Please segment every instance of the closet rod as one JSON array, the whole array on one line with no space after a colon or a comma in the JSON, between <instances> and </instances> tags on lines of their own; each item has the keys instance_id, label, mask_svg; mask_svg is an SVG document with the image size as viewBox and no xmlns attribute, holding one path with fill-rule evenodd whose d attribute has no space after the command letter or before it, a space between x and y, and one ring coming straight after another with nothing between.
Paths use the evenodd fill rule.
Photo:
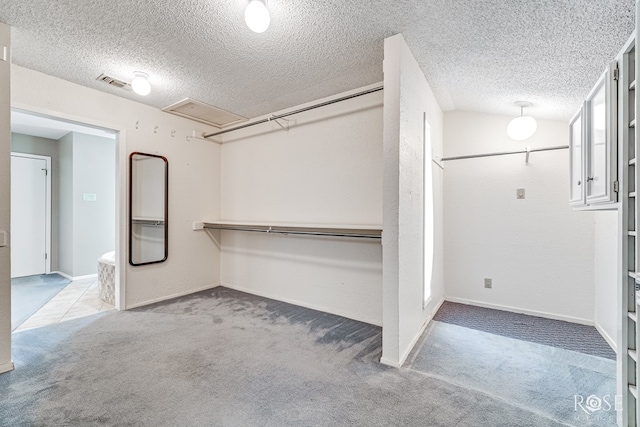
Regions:
<instances>
[{"instance_id":1,"label":"closet rod","mask_svg":"<svg viewBox=\"0 0 640 427\"><path fill-rule=\"evenodd\" d=\"M252 232L260 232L272 234L284 234L297 235L318 236L341 237L362 238L381 239L381 232L368 234L353 232L339 232L307 231L296 230L274 229L271 227L265 228L261 228L237 226L212 224L205 224L202 227L206 229L219 230L243 231Z\"/></svg>"},{"instance_id":2,"label":"closet rod","mask_svg":"<svg viewBox=\"0 0 640 427\"><path fill-rule=\"evenodd\" d=\"M569 146L558 146L552 147L527 150L500 152L484 154L468 155L463 156L447 157L440 159L443 161L456 160L477 158L497 156L505 155L518 154L524 154L536 152L548 151L566 149L570 147Z\"/></svg>"},{"instance_id":3,"label":"closet rod","mask_svg":"<svg viewBox=\"0 0 640 427\"><path fill-rule=\"evenodd\" d=\"M162 220L142 219L140 219L132 218L131 221L132 224L138 224L156 226L164 226L166 221Z\"/></svg>"},{"instance_id":4,"label":"closet rod","mask_svg":"<svg viewBox=\"0 0 640 427\"><path fill-rule=\"evenodd\" d=\"M277 115L273 115L267 118L241 125L235 127L204 135L202 137L206 139L215 136L242 129L259 124L265 123L270 121L279 119L318 108L326 106L368 94L383 90L383 86L379 86L370 89L324 102L305 107L289 112Z\"/></svg>"}]
</instances>

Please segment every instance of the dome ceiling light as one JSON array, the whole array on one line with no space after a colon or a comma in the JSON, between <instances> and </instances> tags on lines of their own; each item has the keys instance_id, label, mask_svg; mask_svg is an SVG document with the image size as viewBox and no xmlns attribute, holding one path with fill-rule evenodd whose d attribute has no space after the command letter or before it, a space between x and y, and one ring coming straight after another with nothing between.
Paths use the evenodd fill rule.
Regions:
<instances>
[{"instance_id":1,"label":"dome ceiling light","mask_svg":"<svg viewBox=\"0 0 640 427\"><path fill-rule=\"evenodd\" d=\"M145 96L149 94L151 90L151 86L149 82L149 75L143 72L135 71L134 74L135 76L131 82L131 86L134 92L141 96Z\"/></svg>"},{"instance_id":2,"label":"dome ceiling light","mask_svg":"<svg viewBox=\"0 0 640 427\"><path fill-rule=\"evenodd\" d=\"M532 105L530 102L522 101L517 101L515 104L520 107L521 115L511 120L507 127L507 134L512 140L521 141L528 139L536 132L537 126L536 120L531 116L527 116L523 115L523 109Z\"/></svg>"},{"instance_id":3,"label":"dome ceiling light","mask_svg":"<svg viewBox=\"0 0 640 427\"><path fill-rule=\"evenodd\" d=\"M247 26L256 33L263 33L269 28L270 22L270 14L265 2L261 0L251 0L247 6L244 15Z\"/></svg>"}]
</instances>

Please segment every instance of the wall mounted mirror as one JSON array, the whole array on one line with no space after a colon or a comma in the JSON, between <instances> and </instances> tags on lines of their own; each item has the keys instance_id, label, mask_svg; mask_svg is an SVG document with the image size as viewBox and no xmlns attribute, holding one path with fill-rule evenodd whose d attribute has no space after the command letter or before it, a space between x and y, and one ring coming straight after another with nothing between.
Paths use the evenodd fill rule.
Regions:
<instances>
[{"instance_id":1,"label":"wall mounted mirror","mask_svg":"<svg viewBox=\"0 0 640 427\"><path fill-rule=\"evenodd\" d=\"M158 263L165 261L168 255L168 230L167 226L168 214L168 160L162 156L135 152L130 154L129 207L129 264L136 266Z\"/></svg>"}]
</instances>

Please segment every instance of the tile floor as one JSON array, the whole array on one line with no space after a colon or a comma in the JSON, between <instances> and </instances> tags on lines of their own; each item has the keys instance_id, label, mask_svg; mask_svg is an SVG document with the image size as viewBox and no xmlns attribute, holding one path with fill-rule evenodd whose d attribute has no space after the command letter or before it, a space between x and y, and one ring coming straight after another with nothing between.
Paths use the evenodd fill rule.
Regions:
<instances>
[{"instance_id":1,"label":"tile floor","mask_svg":"<svg viewBox=\"0 0 640 427\"><path fill-rule=\"evenodd\" d=\"M114 306L104 302L99 298L98 291L98 279L95 278L73 281L52 298L51 300L16 329L13 333L48 325L91 315L110 310L114 310Z\"/></svg>"}]
</instances>

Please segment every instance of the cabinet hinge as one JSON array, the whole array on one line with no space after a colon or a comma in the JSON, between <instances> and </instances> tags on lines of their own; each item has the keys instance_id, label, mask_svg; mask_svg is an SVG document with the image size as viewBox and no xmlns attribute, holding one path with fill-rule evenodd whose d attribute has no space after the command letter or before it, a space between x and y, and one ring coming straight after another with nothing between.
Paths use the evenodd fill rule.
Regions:
<instances>
[{"instance_id":1,"label":"cabinet hinge","mask_svg":"<svg viewBox=\"0 0 640 427\"><path fill-rule=\"evenodd\" d=\"M614 181L613 184L613 189L615 193L619 192L619 181Z\"/></svg>"},{"instance_id":2,"label":"cabinet hinge","mask_svg":"<svg viewBox=\"0 0 640 427\"><path fill-rule=\"evenodd\" d=\"M45 254L45 260L49 259L48 258L48 254L46 252Z\"/></svg>"},{"instance_id":3,"label":"cabinet hinge","mask_svg":"<svg viewBox=\"0 0 640 427\"><path fill-rule=\"evenodd\" d=\"M613 79L615 80L619 80L619 70L617 67L613 69Z\"/></svg>"}]
</instances>

